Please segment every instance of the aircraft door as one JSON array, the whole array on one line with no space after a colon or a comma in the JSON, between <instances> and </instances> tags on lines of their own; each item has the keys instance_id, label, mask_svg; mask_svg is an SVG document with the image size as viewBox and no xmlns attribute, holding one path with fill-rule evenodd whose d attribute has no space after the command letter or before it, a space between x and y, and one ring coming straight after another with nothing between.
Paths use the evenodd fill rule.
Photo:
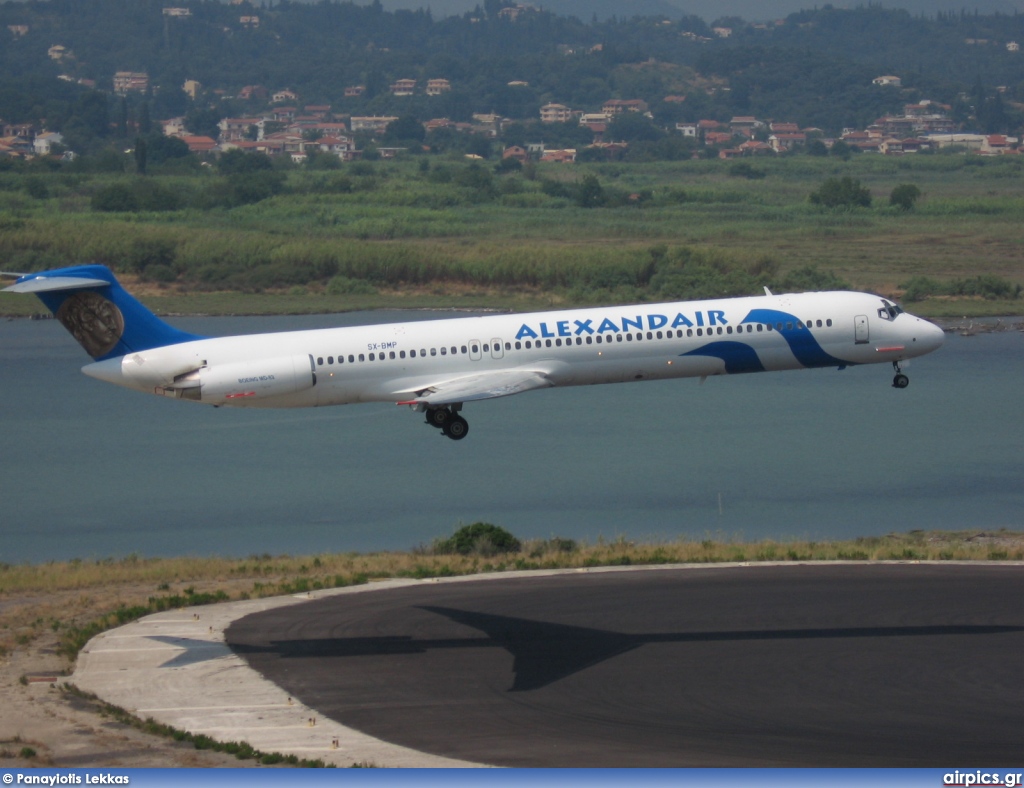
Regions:
<instances>
[{"instance_id":1,"label":"aircraft door","mask_svg":"<svg viewBox=\"0 0 1024 788\"><path fill-rule=\"evenodd\" d=\"M855 344L865 344L869 342L869 332L868 317L865 315L860 315L855 317Z\"/></svg>"},{"instance_id":2,"label":"aircraft door","mask_svg":"<svg viewBox=\"0 0 1024 788\"><path fill-rule=\"evenodd\" d=\"M479 340L473 339L468 342L471 360L478 361L482 359L482 344Z\"/></svg>"},{"instance_id":3,"label":"aircraft door","mask_svg":"<svg viewBox=\"0 0 1024 788\"><path fill-rule=\"evenodd\" d=\"M492 358L497 359L503 358L503 345L502 340L498 338L491 339L490 350Z\"/></svg>"}]
</instances>

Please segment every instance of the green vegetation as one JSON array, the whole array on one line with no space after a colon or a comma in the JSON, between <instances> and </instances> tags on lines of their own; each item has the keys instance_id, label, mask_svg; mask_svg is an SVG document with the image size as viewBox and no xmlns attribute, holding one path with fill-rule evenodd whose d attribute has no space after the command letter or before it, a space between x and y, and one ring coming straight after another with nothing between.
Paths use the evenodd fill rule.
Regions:
<instances>
[{"instance_id":1,"label":"green vegetation","mask_svg":"<svg viewBox=\"0 0 1024 788\"><path fill-rule=\"evenodd\" d=\"M433 550L435 554L445 555L449 554L491 556L501 553L518 553L521 549L521 542L505 529L489 523L479 522L458 528L450 538L434 541Z\"/></svg>"},{"instance_id":2,"label":"green vegetation","mask_svg":"<svg viewBox=\"0 0 1024 788\"><path fill-rule=\"evenodd\" d=\"M912 289L920 313L934 315L1017 314L1024 266L1019 255L1022 163L1015 157L857 156L846 163L831 157L803 156L757 161L764 178L737 177L734 162L696 161L650 164L532 165L499 176L492 168L454 158L352 163L337 171L285 169L204 168L188 174L152 164L146 177L97 172L70 164L53 172L29 165L0 173L0 250L5 270L27 271L87 262L108 264L152 307L161 313L308 313L384 307L448 307L516 309L759 293L766 284L774 291L845 286L897 296L918 276L938 285ZM831 181L855 195L888 195L909 185L927 195L910 210L875 199L870 207L823 209L806 196ZM0 315L28 315L42 309L33 298L0 294ZM981 277L990 284L980 289L957 285Z\"/></svg>"}]
</instances>

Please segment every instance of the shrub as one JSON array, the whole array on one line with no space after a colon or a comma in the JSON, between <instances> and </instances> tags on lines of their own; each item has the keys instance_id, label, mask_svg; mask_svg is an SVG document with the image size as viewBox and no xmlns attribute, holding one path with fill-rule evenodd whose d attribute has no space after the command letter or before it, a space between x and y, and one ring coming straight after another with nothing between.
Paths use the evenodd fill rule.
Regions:
<instances>
[{"instance_id":1,"label":"shrub","mask_svg":"<svg viewBox=\"0 0 1024 788\"><path fill-rule=\"evenodd\" d=\"M505 529L489 523L478 522L459 528L450 538L434 542L434 552L442 554L458 553L462 555L477 554L487 556L501 553L520 552L521 542Z\"/></svg>"},{"instance_id":2,"label":"shrub","mask_svg":"<svg viewBox=\"0 0 1024 788\"><path fill-rule=\"evenodd\" d=\"M920 190L915 184L900 184L893 189L890 195L890 205L900 208L901 210L908 211L912 209L917 200L922 195Z\"/></svg>"},{"instance_id":3,"label":"shrub","mask_svg":"<svg viewBox=\"0 0 1024 788\"><path fill-rule=\"evenodd\" d=\"M828 178L817 191L808 196L811 203L829 208L854 207L870 207L872 199L869 189L861 186L860 180L845 176L841 178Z\"/></svg>"}]
</instances>

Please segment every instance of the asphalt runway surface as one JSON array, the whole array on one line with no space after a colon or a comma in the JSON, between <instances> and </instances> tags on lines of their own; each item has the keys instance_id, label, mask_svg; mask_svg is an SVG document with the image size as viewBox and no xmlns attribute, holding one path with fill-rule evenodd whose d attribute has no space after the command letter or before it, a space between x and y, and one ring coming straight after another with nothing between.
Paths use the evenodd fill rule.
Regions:
<instances>
[{"instance_id":1,"label":"asphalt runway surface","mask_svg":"<svg viewBox=\"0 0 1024 788\"><path fill-rule=\"evenodd\" d=\"M1006 766L1024 765L1024 566L907 565L813 565L577 573L540 577L432 584L328 598L247 616L227 629L228 645L262 674L321 714L375 737L426 752L501 766Z\"/></svg>"}]
</instances>

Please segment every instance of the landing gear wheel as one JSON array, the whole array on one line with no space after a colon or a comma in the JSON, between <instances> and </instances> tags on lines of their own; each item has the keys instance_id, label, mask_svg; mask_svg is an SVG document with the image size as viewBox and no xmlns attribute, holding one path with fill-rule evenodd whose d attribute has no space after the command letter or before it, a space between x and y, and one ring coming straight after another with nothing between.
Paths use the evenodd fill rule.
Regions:
<instances>
[{"instance_id":1,"label":"landing gear wheel","mask_svg":"<svg viewBox=\"0 0 1024 788\"><path fill-rule=\"evenodd\" d=\"M462 417L458 415L452 415L442 428L444 435L453 440L460 440L468 434L469 428L468 422Z\"/></svg>"},{"instance_id":2,"label":"landing gear wheel","mask_svg":"<svg viewBox=\"0 0 1024 788\"><path fill-rule=\"evenodd\" d=\"M909 384L909 378L905 374L899 373L895 375L892 384L894 388L901 389L906 388Z\"/></svg>"},{"instance_id":3,"label":"landing gear wheel","mask_svg":"<svg viewBox=\"0 0 1024 788\"><path fill-rule=\"evenodd\" d=\"M443 430L448 422L452 419L453 415L449 409L441 407L430 408L426 412L426 422L432 426Z\"/></svg>"}]
</instances>

